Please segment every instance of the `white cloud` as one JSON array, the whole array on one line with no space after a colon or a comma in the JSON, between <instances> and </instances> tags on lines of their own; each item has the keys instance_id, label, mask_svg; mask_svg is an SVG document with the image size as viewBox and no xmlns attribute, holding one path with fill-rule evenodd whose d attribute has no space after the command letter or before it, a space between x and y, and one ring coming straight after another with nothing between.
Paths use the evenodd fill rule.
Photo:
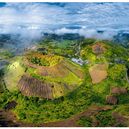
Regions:
<instances>
[{"instance_id":1,"label":"white cloud","mask_svg":"<svg viewBox=\"0 0 129 129\"><path fill-rule=\"evenodd\" d=\"M86 38L91 38L106 39L112 39L113 37L113 36L117 35L118 31L112 30L111 29L107 31L102 31L104 32L100 33L95 29L90 29L86 28L83 26L82 28L78 29L73 29L75 30L71 29L63 28L55 30L54 33L59 34L57 35L62 35L66 33L70 33L74 34L77 33L81 36L84 36Z\"/></svg>"},{"instance_id":2,"label":"white cloud","mask_svg":"<svg viewBox=\"0 0 129 129\"><path fill-rule=\"evenodd\" d=\"M105 38L103 39L108 38L108 39L115 35L119 31L123 30L124 28L129 29L129 4L127 3L106 3L102 4L92 3L67 3L63 5L65 6L60 6L55 4L39 3L8 3L4 6L0 8L0 33L20 34L23 39L31 41L31 40L38 39L42 36L42 32L53 32L58 34L69 33L78 33L86 37ZM102 33L98 33L97 30L104 30L104 32ZM75 28L73 29L70 28Z\"/></svg>"}]
</instances>

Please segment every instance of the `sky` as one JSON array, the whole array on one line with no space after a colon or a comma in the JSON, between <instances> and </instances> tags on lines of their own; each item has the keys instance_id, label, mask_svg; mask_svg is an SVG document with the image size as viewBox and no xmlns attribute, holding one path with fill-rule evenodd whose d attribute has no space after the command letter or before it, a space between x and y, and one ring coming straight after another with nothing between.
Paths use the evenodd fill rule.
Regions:
<instances>
[{"instance_id":1,"label":"sky","mask_svg":"<svg viewBox=\"0 0 129 129\"><path fill-rule=\"evenodd\" d=\"M124 32L128 33L129 31L129 3L0 3L0 34L18 34L23 38L29 39L31 40L38 39L41 37L42 33L55 33L60 35L66 33L77 33L83 36L88 37L95 37L105 39L109 39L120 32Z\"/></svg>"}]
</instances>

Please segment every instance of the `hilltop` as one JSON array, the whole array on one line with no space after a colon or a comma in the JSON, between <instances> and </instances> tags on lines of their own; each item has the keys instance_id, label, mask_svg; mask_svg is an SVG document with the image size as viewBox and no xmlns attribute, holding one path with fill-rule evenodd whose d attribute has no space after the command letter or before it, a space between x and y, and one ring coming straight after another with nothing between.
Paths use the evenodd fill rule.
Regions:
<instances>
[{"instance_id":1,"label":"hilltop","mask_svg":"<svg viewBox=\"0 0 129 129\"><path fill-rule=\"evenodd\" d=\"M68 92L71 91L77 87L81 84L84 78L84 75L83 70L80 66L69 60L61 56L53 55L43 55L42 53L38 52L31 52L29 53L28 53L22 57L18 57L14 59L11 64L7 67L7 71L4 78L6 86L9 91L20 90L22 94L29 96L41 97L44 98L51 99L56 98L62 96Z\"/></svg>"}]
</instances>

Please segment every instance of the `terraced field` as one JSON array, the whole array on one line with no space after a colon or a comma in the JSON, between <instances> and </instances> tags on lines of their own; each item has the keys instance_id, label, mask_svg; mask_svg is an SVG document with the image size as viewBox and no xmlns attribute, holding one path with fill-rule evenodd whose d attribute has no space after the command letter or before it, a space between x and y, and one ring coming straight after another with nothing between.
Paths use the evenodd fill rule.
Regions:
<instances>
[{"instance_id":1,"label":"terraced field","mask_svg":"<svg viewBox=\"0 0 129 129\"><path fill-rule=\"evenodd\" d=\"M54 98L52 96L52 85L48 83L45 83L39 80L26 75L23 75L18 84L18 86L20 90L24 95L29 96L33 96L46 98L50 99Z\"/></svg>"},{"instance_id":2,"label":"terraced field","mask_svg":"<svg viewBox=\"0 0 129 129\"><path fill-rule=\"evenodd\" d=\"M40 97L50 99L57 98L66 94L71 91L77 87L83 82L84 74L82 68L78 65L63 57L54 55L44 55L34 52L35 53L30 53L24 56L23 59L23 63L20 63L22 58L18 60L13 62L8 66L6 75L5 75L4 79L8 89L11 91L15 90L20 89L23 95Z\"/></svg>"}]
</instances>

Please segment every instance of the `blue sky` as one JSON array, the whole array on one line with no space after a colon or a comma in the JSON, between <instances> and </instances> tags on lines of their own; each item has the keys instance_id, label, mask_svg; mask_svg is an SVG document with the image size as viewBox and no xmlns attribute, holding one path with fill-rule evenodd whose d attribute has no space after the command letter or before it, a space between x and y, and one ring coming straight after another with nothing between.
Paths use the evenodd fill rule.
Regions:
<instances>
[{"instance_id":1,"label":"blue sky","mask_svg":"<svg viewBox=\"0 0 129 129\"><path fill-rule=\"evenodd\" d=\"M3 4L1 1L0 6L1 7L2 7L6 5L7 4L3 2Z\"/></svg>"}]
</instances>

